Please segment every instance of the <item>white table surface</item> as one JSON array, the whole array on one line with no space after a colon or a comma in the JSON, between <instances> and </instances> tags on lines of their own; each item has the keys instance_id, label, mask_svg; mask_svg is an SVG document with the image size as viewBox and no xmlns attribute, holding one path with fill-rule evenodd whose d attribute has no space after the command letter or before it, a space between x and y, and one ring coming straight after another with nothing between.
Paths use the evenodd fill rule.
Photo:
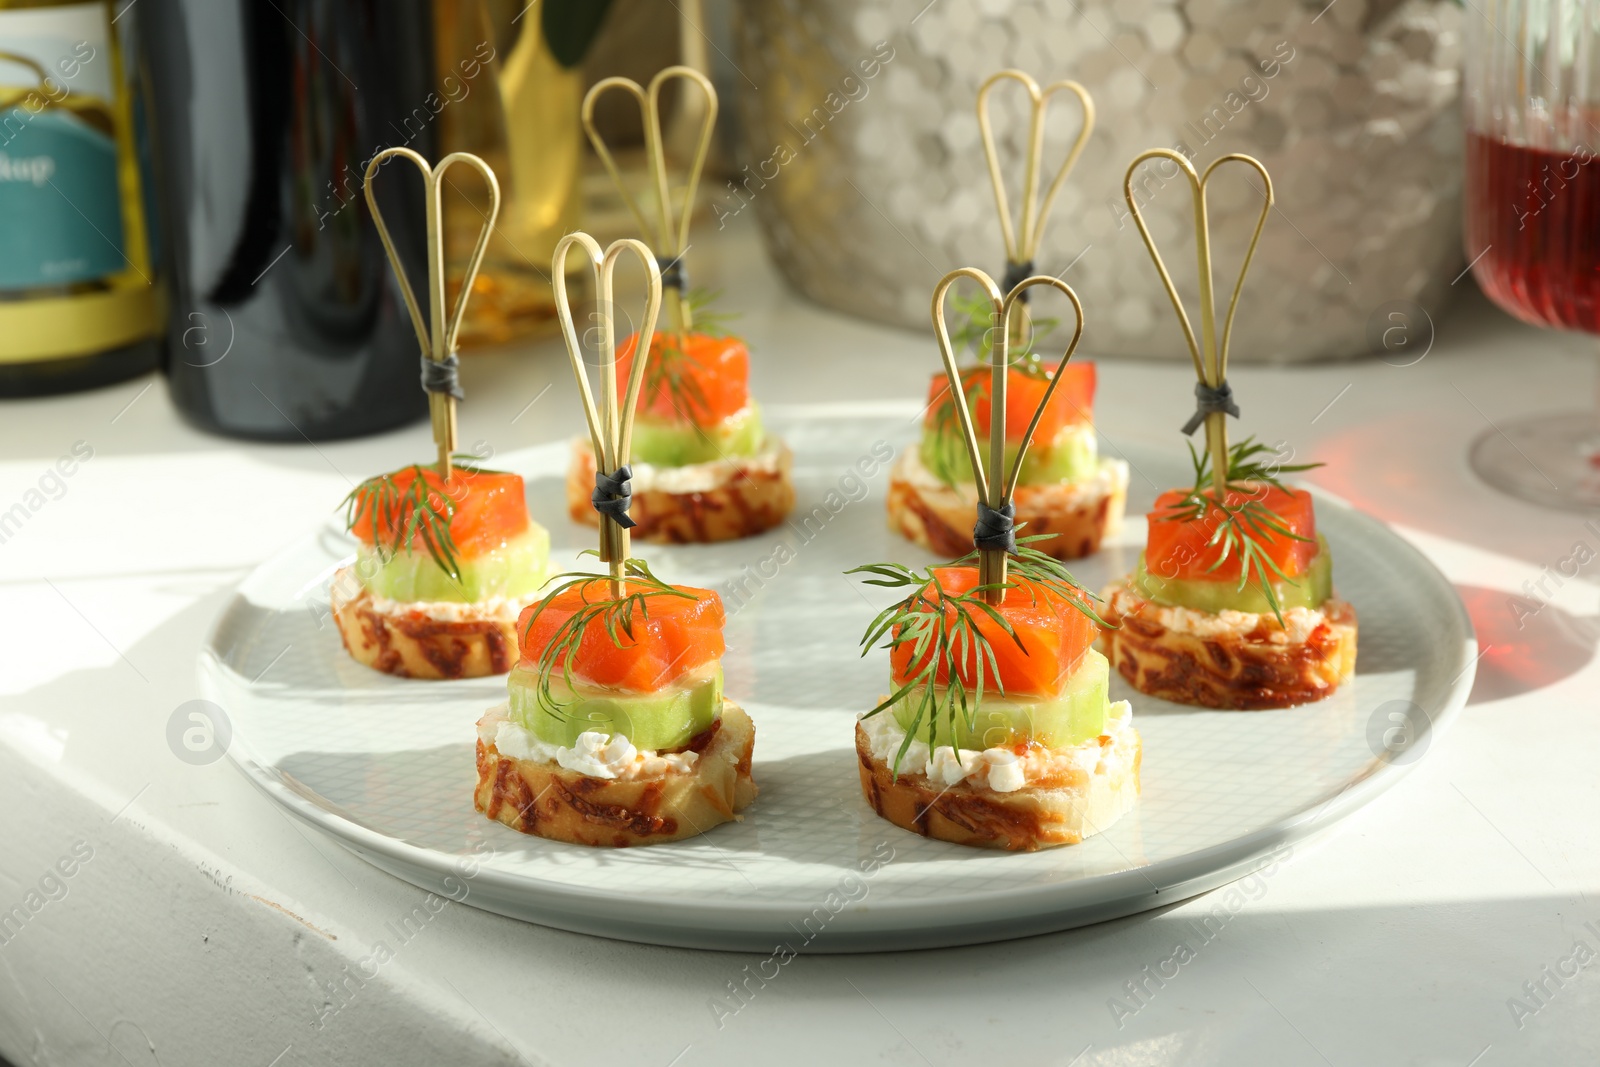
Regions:
<instances>
[{"instance_id":1,"label":"white table surface","mask_svg":"<svg viewBox=\"0 0 1600 1067\"><path fill-rule=\"evenodd\" d=\"M253 446L202 435L179 422L158 378L75 396L0 405L0 511L18 501L79 440L94 453L0 550L0 914L43 886L42 907L0 946L0 1053L17 1064L334 1064L623 1063L640 1065L878 1063L1405 1065L1595 1064L1600 1057L1600 754L1597 562L1526 593L1583 543L1600 553L1600 523L1516 503L1477 483L1466 466L1466 446L1495 419L1589 402L1596 370L1588 341L1518 326L1462 284L1426 359L1402 368L1374 360L1301 368L1238 368L1232 376L1250 429L1328 463L1308 478L1381 517L1420 547L1462 590L1486 648L1471 701L1455 726L1397 788L1292 856L1242 899L1220 891L1168 909L1076 931L974 948L894 955L797 958L739 1002L729 992L761 958L656 948L561 933L450 903L406 942L391 931L425 896L277 812L226 760L194 767L176 758L165 736L173 709L196 696L195 655L214 616L249 569L324 519L356 478L430 452L426 425L366 440L316 445ZM847 368L865 399L915 394L938 361L931 339L838 318L786 292L749 234L697 244L697 278L722 287L758 357L753 388L768 403L824 401ZM466 359L462 441L504 451L566 436L578 426L564 354L548 344ZM1193 383L1187 363L1102 362L1098 422L1111 441L1146 440L1176 450ZM1229 917L1204 941L1197 922L1213 911ZM1194 954L1171 976L1180 940ZM380 941L394 958L371 963Z\"/></svg>"}]
</instances>

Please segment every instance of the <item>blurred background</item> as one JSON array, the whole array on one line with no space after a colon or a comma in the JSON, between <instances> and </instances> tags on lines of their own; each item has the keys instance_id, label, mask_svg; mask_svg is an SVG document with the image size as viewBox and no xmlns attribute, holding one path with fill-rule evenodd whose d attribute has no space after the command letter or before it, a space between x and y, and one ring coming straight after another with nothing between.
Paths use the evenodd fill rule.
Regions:
<instances>
[{"instance_id":1,"label":"blurred background","mask_svg":"<svg viewBox=\"0 0 1600 1067\"><path fill-rule=\"evenodd\" d=\"M15 397L88 388L163 368L182 415L207 431L255 439L309 440L374 433L422 416L416 347L361 189L365 164L381 148L405 144L431 160L461 149L489 160L506 195L462 333L464 356L550 337L554 327L550 255L560 236L580 227L606 241L636 228L583 134L578 114L586 88L612 74L640 80L678 62L708 73L722 97L712 156L696 200L694 235L740 233L760 242L786 285L825 309L926 333L928 293L944 271L963 264L1003 269L1003 245L972 103L982 79L1004 67L1081 82L1095 98L1099 121L1060 197L1037 254L1037 269L1068 278L1094 316L1083 346L1093 358L1182 359L1186 354L1123 197L1123 168L1142 149L1169 146L1203 164L1233 151L1257 155L1273 173L1277 202L1256 258L1232 349L1236 362L1286 363L1395 355L1425 334L1468 267L1498 302L1529 322L1595 332L1592 110L1595 92L1589 30L1576 3L1506 3L1473 15L1454 0L803 0L279 0L0 0L0 77L8 102L0 127L0 231L15 263L0 275L0 393ZM1194 300L1192 208L1178 181L1150 172L1135 191L1187 299ZM1220 181L1209 196L1220 286L1238 262L1260 201L1253 179ZM379 205L420 288L426 245L419 181L387 169L377 182ZM460 168L444 183L445 249L454 287L486 213L482 180ZM596 119L631 185L646 180L640 116L626 96L603 98ZM680 184L703 104L677 82L664 98L667 158ZM1024 158L1028 104L1022 91L998 91L992 117L1001 158ZM1518 441L1582 472L1593 468L1594 413L1579 412L1560 442ZM1077 136L1082 113L1059 98L1045 129L1047 174ZM1475 188L1500 191L1479 199L1463 251L1463 203ZM1563 192L1561 211L1541 211L1554 172ZM1524 241L1491 240L1509 222ZM1528 264L1550 267L1530 292ZM1017 204L1020 165L1006 172Z\"/></svg>"}]
</instances>

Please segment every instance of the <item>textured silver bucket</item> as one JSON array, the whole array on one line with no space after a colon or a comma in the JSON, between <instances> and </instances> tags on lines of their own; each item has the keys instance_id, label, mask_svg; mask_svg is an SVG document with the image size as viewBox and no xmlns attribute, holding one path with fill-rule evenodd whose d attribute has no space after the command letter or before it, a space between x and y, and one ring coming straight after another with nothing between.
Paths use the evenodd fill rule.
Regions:
<instances>
[{"instance_id":1,"label":"textured silver bucket","mask_svg":"<svg viewBox=\"0 0 1600 1067\"><path fill-rule=\"evenodd\" d=\"M1122 198L1123 168L1141 150L1162 145L1192 152L1197 167L1231 151L1257 155L1274 176L1277 196L1240 308L1231 356L1244 361L1291 361L1354 356L1380 346L1416 343L1460 267L1461 128L1458 103L1461 9L1451 0L1342 0L1167 3L1145 0L763 0L738 4L736 65L759 90L739 92L742 174L714 196L714 212L725 226L736 214L759 214L771 254L794 285L824 306L926 330L929 294L943 271L966 264L1001 273L1003 248L975 119L974 97L984 76L1013 65L1044 81L1073 77L1090 88L1100 114L1095 132L1058 202L1036 261L1040 270L1065 276L1084 300L1087 321L1083 350L1091 354L1188 358L1172 312ZM1141 204L1194 315L1195 283L1190 197L1185 181L1151 177ZM1221 301L1225 300L1259 203L1241 168L1218 176L1209 193ZM996 90L992 115L1003 158L1020 160L1026 113L1023 93L1011 86ZM1046 134L1045 169L1062 157L1080 122L1073 100L1057 97Z\"/></svg>"}]
</instances>

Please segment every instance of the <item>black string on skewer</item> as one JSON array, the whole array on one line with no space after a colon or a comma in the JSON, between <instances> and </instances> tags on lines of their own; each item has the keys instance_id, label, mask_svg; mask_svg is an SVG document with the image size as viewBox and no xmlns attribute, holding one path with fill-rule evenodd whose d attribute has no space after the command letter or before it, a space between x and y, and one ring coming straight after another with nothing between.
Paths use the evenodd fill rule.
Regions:
<instances>
[{"instance_id":1,"label":"black string on skewer","mask_svg":"<svg viewBox=\"0 0 1600 1067\"><path fill-rule=\"evenodd\" d=\"M1003 293L1009 293L1019 284L1035 273L1035 268L1032 259L1018 262L1008 262L1002 284ZM1030 294L1027 290L1023 290L1017 297L1018 301L1024 303L1028 302Z\"/></svg>"},{"instance_id":2,"label":"black string on skewer","mask_svg":"<svg viewBox=\"0 0 1600 1067\"><path fill-rule=\"evenodd\" d=\"M453 352L442 360L436 360L424 355L422 359L421 383L424 390L431 394L436 393L445 393L460 401L464 399L464 392L459 380L459 359Z\"/></svg>"},{"instance_id":3,"label":"black string on skewer","mask_svg":"<svg viewBox=\"0 0 1600 1067\"><path fill-rule=\"evenodd\" d=\"M1016 553L1015 527L1015 505L1008 501L1002 508L994 509L981 500L977 504L977 520L973 533L974 545L979 549L1003 551L1008 554Z\"/></svg>"},{"instance_id":4,"label":"black string on skewer","mask_svg":"<svg viewBox=\"0 0 1600 1067\"><path fill-rule=\"evenodd\" d=\"M1181 429L1185 435L1191 435L1202 425L1209 414L1222 413L1236 418L1240 417L1240 409L1234 399L1231 387L1224 379L1218 386L1214 388L1201 381L1195 385L1196 408L1195 412Z\"/></svg>"},{"instance_id":5,"label":"black string on skewer","mask_svg":"<svg viewBox=\"0 0 1600 1067\"><path fill-rule=\"evenodd\" d=\"M632 500L631 471L629 466L623 465L610 474L597 470L594 478L595 486L591 496L591 504L597 512L612 519L625 529L632 529L637 523L628 516Z\"/></svg>"},{"instance_id":6,"label":"black string on skewer","mask_svg":"<svg viewBox=\"0 0 1600 1067\"><path fill-rule=\"evenodd\" d=\"M657 263L660 270L662 288L675 288L681 293L687 293L689 288L689 280L686 267L681 255L670 259L657 256Z\"/></svg>"}]
</instances>

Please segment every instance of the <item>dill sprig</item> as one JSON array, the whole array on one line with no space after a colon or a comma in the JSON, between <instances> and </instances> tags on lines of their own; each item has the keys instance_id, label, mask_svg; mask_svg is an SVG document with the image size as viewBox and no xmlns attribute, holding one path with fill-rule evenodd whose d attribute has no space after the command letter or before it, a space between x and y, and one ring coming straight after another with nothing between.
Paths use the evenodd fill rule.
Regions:
<instances>
[{"instance_id":1,"label":"dill sprig","mask_svg":"<svg viewBox=\"0 0 1600 1067\"><path fill-rule=\"evenodd\" d=\"M1263 460L1263 456L1277 457L1276 451L1252 436L1230 447L1227 472L1219 492L1208 452L1189 446L1195 484L1158 521L1194 522L1200 520L1216 523L1206 547L1220 546L1220 555L1206 571L1214 572L1237 553L1242 565L1238 589L1242 590L1254 579L1281 626L1285 624L1274 585L1274 577L1291 586L1295 585L1266 551L1266 541L1277 536L1299 541L1311 540L1290 530L1279 517L1259 499L1263 485L1288 492L1278 475L1314 469L1322 463L1286 464ZM1238 492L1245 497L1239 504L1228 503L1228 492Z\"/></svg>"},{"instance_id":2,"label":"dill sprig","mask_svg":"<svg viewBox=\"0 0 1600 1067\"><path fill-rule=\"evenodd\" d=\"M993 324L993 306L985 293L976 292L965 296L953 295L949 301L962 322L951 334L951 344L959 349L971 350L986 366L992 330L1006 328ZM1060 324L1060 319L1053 317L1032 318L1029 336L1021 345L1013 345L1008 352L1008 363L1013 369L1032 377L1046 380L1050 373L1038 351L1042 343Z\"/></svg>"},{"instance_id":3,"label":"dill sprig","mask_svg":"<svg viewBox=\"0 0 1600 1067\"><path fill-rule=\"evenodd\" d=\"M695 332L714 337L728 336L728 325L740 317L739 313L713 310L713 306L722 295L722 290L708 290L699 286L690 291L686 298L693 323Z\"/></svg>"},{"instance_id":4,"label":"dill sprig","mask_svg":"<svg viewBox=\"0 0 1600 1067\"><path fill-rule=\"evenodd\" d=\"M709 404L692 371L693 361L684 350L686 335L691 333L712 337L727 337L727 325L739 316L735 313L709 310L721 292L695 288L686 297L693 329L685 332L663 331L658 334L654 347L654 356L647 365L642 393L642 397L651 398L664 393L685 421L699 425L709 417Z\"/></svg>"},{"instance_id":5,"label":"dill sprig","mask_svg":"<svg viewBox=\"0 0 1600 1067\"><path fill-rule=\"evenodd\" d=\"M994 687L1004 694L993 644L977 623L987 617L1026 654L1026 646L999 606L985 602L984 593L1021 587L1030 591L1036 604L1042 595L1061 599L1105 629L1110 626L1088 603L1099 599L1082 587L1062 563L1026 545L1050 535L1017 538L1020 546L1009 558L1007 580L997 585L978 585L960 594L944 590L931 567L919 570L895 563L864 564L845 573L872 575L863 584L911 591L905 598L876 615L861 638L863 657L875 648L896 649L909 646L915 674L862 718L880 714L915 692L916 715L893 761L894 773L916 736L923 732L931 750L940 720L948 722L954 739L958 714L970 731L975 729L987 677L994 677ZM943 567L976 566L980 554L973 552ZM976 665L971 691L960 675L969 663ZM947 676L942 697L936 692L938 674Z\"/></svg>"},{"instance_id":6,"label":"dill sprig","mask_svg":"<svg viewBox=\"0 0 1600 1067\"><path fill-rule=\"evenodd\" d=\"M559 717L563 703L551 691L551 683L559 667L563 684L572 689L572 673L584 638L592 626L600 624L616 647L624 648L623 637L633 640L636 619L648 620L650 599L672 597L694 600L696 596L657 579L643 560L631 557L622 562L627 591L620 598L610 595L611 573L569 572L555 576L558 585L538 603L523 630L524 641L541 614L561 595L570 589L581 588L584 605L562 622L536 660L537 698L541 707ZM601 591L600 599L590 600L588 594L591 588ZM596 550L584 550L583 555L600 556Z\"/></svg>"},{"instance_id":7,"label":"dill sprig","mask_svg":"<svg viewBox=\"0 0 1600 1067\"><path fill-rule=\"evenodd\" d=\"M419 540L439 568L456 581L461 580L459 554L450 527L459 502L442 486L429 483L426 473L436 473L435 468L414 464L399 470L367 479L350 492L344 500L346 530L352 530L363 521L369 521L380 562L387 563ZM461 461L452 456L455 469L470 473L493 473ZM411 482L402 488L396 480L397 476L407 472L413 475Z\"/></svg>"}]
</instances>

